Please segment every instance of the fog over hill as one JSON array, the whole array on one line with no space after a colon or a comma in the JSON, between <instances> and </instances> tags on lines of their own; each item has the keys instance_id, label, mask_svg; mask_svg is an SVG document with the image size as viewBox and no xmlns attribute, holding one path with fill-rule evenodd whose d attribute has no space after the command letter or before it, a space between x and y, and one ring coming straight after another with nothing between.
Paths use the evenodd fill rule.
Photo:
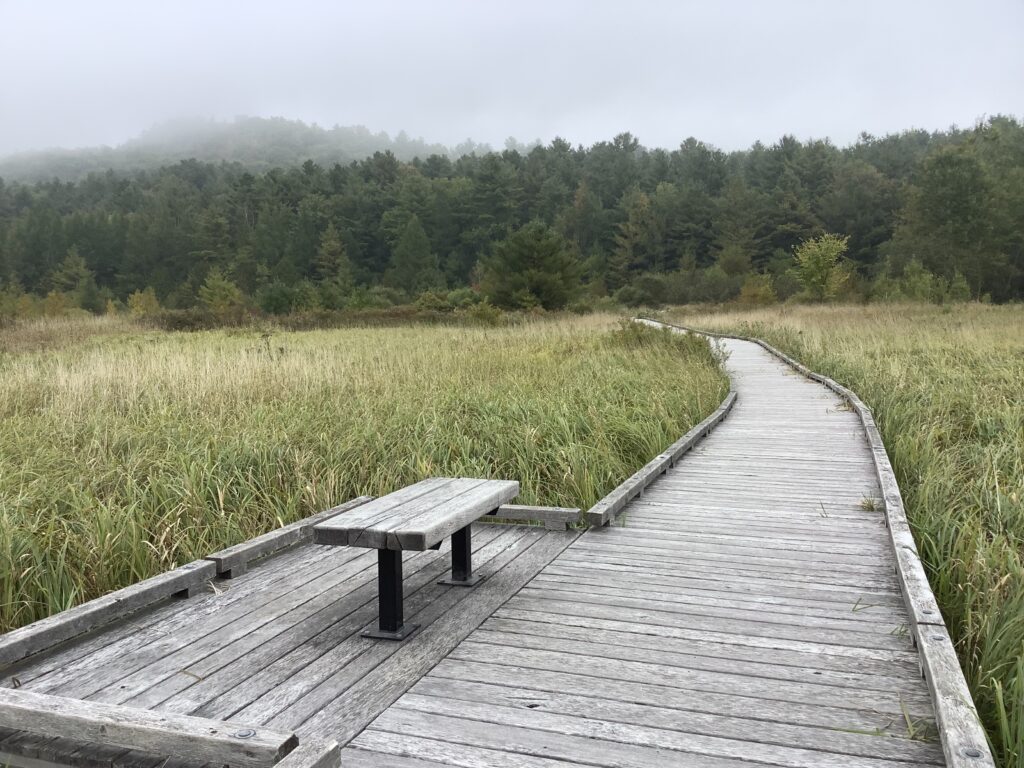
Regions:
<instances>
[{"instance_id":1,"label":"fog over hill","mask_svg":"<svg viewBox=\"0 0 1024 768\"><path fill-rule=\"evenodd\" d=\"M407 136L404 131L392 138L385 132L375 133L362 126L337 126L327 129L300 121L277 118L240 117L232 121L198 120L178 120L159 124L121 145L66 149L59 148L20 153L0 158L0 177L9 181L78 180L94 172L114 171L124 173L155 169L189 159L211 162L237 163L255 172L297 166L309 159L327 168L336 163L345 164L371 156L376 152L390 151L400 160L407 161L436 154L455 157L474 152L487 152L490 147L467 140L454 147Z\"/></svg>"}]
</instances>

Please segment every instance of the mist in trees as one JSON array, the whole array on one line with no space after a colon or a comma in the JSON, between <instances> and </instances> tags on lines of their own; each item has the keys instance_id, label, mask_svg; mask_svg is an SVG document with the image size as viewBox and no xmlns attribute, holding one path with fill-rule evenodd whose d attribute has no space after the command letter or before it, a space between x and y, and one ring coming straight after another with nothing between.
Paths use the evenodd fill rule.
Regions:
<instances>
[{"instance_id":1,"label":"mist in trees","mask_svg":"<svg viewBox=\"0 0 1024 768\"><path fill-rule=\"evenodd\" d=\"M932 133L912 131L880 138L864 135L849 148L788 137L730 154L691 138L672 151L646 149L628 133L584 149L558 139L545 146L510 145L505 151L419 157L404 162L388 150L348 164L306 162L258 171L239 163L180 162L153 170L92 173L80 181L0 182L0 313L8 315L68 310L153 312L157 308L203 307L223 315L254 308L274 313L389 305L452 292L459 302L486 297L501 307L554 309L609 300L633 305L697 301L763 303L798 296L806 298L985 298L1002 301L1024 298L1024 128L1012 117L994 117L970 129ZM844 244L838 271L818 283L807 280L814 263L794 258L807 242Z\"/></svg>"}]
</instances>

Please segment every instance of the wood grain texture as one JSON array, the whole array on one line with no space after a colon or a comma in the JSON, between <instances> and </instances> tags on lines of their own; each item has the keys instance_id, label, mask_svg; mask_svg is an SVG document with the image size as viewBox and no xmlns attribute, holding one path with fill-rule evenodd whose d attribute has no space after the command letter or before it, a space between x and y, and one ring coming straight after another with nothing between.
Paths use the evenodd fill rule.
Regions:
<instances>
[{"instance_id":1,"label":"wood grain texture","mask_svg":"<svg viewBox=\"0 0 1024 768\"><path fill-rule=\"evenodd\" d=\"M498 508L519 494L518 481L462 478L431 478L370 502L353 511L321 522L313 527L315 543L324 544L420 551L430 548L451 534Z\"/></svg>"},{"instance_id":2,"label":"wood grain texture","mask_svg":"<svg viewBox=\"0 0 1024 768\"><path fill-rule=\"evenodd\" d=\"M106 623L119 619L156 602L180 593L185 593L215 577L217 569L213 563L201 560L193 562L41 620L0 636L0 666L5 666L87 632Z\"/></svg>"},{"instance_id":3,"label":"wood grain texture","mask_svg":"<svg viewBox=\"0 0 1024 768\"><path fill-rule=\"evenodd\" d=\"M255 538L212 554L203 559L216 563L218 575L235 577L242 574L250 562L309 539L314 525L372 501L371 496L360 496L328 510L318 513Z\"/></svg>"},{"instance_id":4,"label":"wood grain texture","mask_svg":"<svg viewBox=\"0 0 1024 768\"><path fill-rule=\"evenodd\" d=\"M0 693L0 727L21 730L37 735L97 743L196 761L257 768L272 767L299 744L294 734L238 723L224 723L201 718L167 714L112 705L81 701L18 690L3 689Z\"/></svg>"},{"instance_id":5,"label":"wood grain texture","mask_svg":"<svg viewBox=\"0 0 1024 768\"><path fill-rule=\"evenodd\" d=\"M482 520L486 521L492 518L499 520L512 521L538 521L544 523L546 530L565 530L580 520L581 510L577 508L552 507L504 504Z\"/></svg>"}]
</instances>

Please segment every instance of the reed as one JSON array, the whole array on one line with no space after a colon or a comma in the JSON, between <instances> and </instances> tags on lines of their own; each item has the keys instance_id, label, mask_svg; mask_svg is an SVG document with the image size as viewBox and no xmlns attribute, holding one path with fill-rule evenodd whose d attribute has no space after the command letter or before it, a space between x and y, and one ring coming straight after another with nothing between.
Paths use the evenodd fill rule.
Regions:
<instances>
[{"instance_id":1,"label":"reed","mask_svg":"<svg viewBox=\"0 0 1024 768\"><path fill-rule=\"evenodd\" d=\"M503 328L410 327L299 332L217 331L190 334L142 331L122 319L91 318L3 329L0 357L0 630L10 629L243 540L360 494L379 495L431 475L515 478L522 483L521 503L588 507L717 407L728 389L707 344L680 343L678 336L617 326L614 316L528 321Z\"/></svg>"}]
</instances>

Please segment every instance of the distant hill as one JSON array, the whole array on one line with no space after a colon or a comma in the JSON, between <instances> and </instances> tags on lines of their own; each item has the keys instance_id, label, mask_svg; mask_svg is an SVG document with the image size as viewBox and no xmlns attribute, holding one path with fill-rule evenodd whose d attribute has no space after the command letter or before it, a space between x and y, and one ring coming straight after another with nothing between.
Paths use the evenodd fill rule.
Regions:
<instances>
[{"instance_id":1,"label":"distant hill","mask_svg":"<svg viewBox=\"0 0 1024 768\"><path fill-rule=\"evenodd\" d=\"M292 167L310 159L323 166L349 162L367 157L378 151L391 150L401 161L438 154L455 157L475 151L488 151L489 147L468 140L454 148L410 138L402 131L394 139L384 132L374 133L362 126L325 128L282 118L246 118L229 122L207 121L179 121L162 124L119 146L75 149L54 149L22 153L0 158L0 179L31 182L51 179L78 180L93 172L129 172L152 169L192 158L203 161L238 163L254 171L263 171L276 167Z\"/></svg>"}]
</instances>

